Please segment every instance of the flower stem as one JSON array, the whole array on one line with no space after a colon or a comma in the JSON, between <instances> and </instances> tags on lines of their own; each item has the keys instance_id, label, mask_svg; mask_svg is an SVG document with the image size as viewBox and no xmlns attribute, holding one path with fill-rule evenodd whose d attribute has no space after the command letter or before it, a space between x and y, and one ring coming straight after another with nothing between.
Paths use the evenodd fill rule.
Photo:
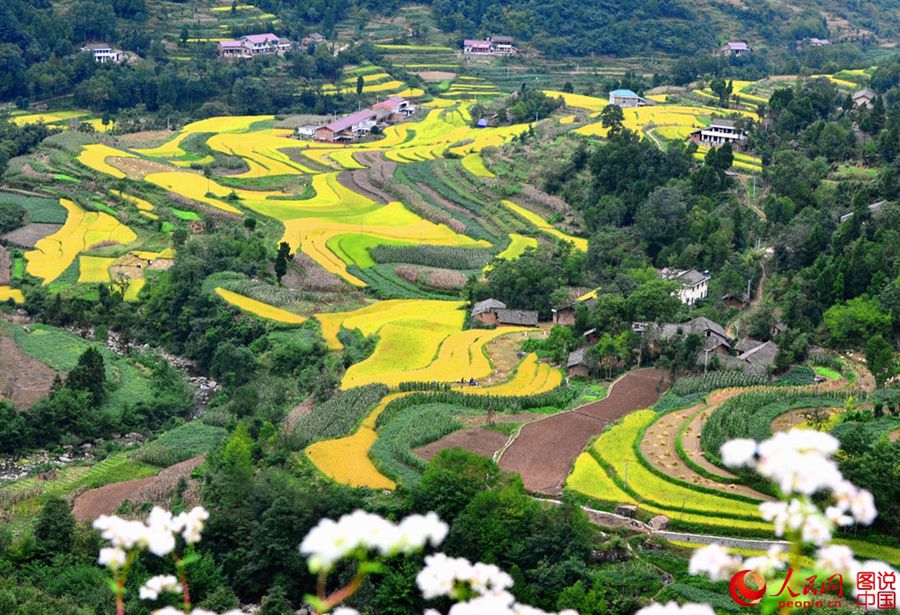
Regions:
<instances>
[{"instance_id":1,"label":"flower stem","mask_svg":"<svg viewBox=\"0 0 900 615\"><path fill-rule=\"evenodd\" d=\"M358 572L352 581L346 586L337 590L324 599L326 606L326 610L330 610L335 606L341 603L356 592L361 585L365 577L364 573Z\"/></svg>"}]
</instances>

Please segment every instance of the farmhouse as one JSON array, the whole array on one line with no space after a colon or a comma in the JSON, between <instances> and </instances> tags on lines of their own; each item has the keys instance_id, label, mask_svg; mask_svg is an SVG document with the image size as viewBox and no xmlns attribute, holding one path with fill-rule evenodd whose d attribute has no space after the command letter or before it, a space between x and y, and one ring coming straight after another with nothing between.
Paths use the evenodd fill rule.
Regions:
<instances>
[{"instance_id":1,"label":"farmhouse","mask_svg":"<svg viewBox=\"0 0 900 615\"><path fill-rule=\"evenodd\" d=\"M311 124L306 124L297 127L296 134L300 137L309 138L314 137L318 126Z\"/></svg>"},{"instance_id":2,"label":"farmhouse","mask_svg":"<svg viewBox=\"0 0 900 615\"><path fill-rule=\"evenodd\" d=\"M725 330L721 326L705 317L699 317L680 324L665 323L647 326L646 332L650 335L651 339L668 340L680 335L686 336L694 334L704 339L704 351L717 353L725 356L731 348L731 344Z\"/></svg>"},{"instance_id":3,"label":"farmhouse","mask_svg":"<svg viewBox=\"0 0 900 615\"><path fill-rule=\"evenodd\" d=\"M483 301L475 303L472 308L471 313L472 318L486 324L497 324L497 309L506 309L506 303L490 298Z\"/></svg>"},{"instance_id":4,"label":"farmhouse","mask_svg":"<svg viewBox=\"0 0 900 615\"><path fill-rule=\"evenodd\" d=\"M684 270L665 268L657 271L660 278L677 282L680 286L677 292L682 303L690 306L701 300L706 299L708 292L708 284L710 277L708 272L701 273L694 269Z\"/></svg>"},{"instance_id":5,"label":"farmhouse","mask_svg":"<svg viewBox=\"0 0 900 615\"><path fill-rule=\"evenodd\" d=\"M723 362L726 368L739 369L749 374L758 375L767 375L774 365L779 349L775 343L770 342L760 343L743 352L736 357L726 357Z\"/></svg>"},{"instance_id":6,"label":"farmhouse","mask_svg":"<svg viewBox=\"0 0 900 615\"><path fill-rule=\"evenodd\" d=\"M582 301L579 300L569 305L562 307L557 310L552 310L553 315L552 318L554 324L569 326L574 325L576 312L578 305L582 304L589 309L596 305L597 301L595 297L590 297Z\"/></svg>"},{"instance_id":7,"label":"farmhouse","mask_svg":"<svg viewBox=\"0 0 900 615\"><path fill-rule=\"evenodd\" d=\"M822 39L814 37L806 39L806 45L813 47L822 47L829 46L832 44L830 40L826 39Z\"/></svg>"},{"instance_id":8,"label":"farmhouse","mask_svg":"<svg viewBox=\"0 0 900 615\"><path fill-rule=\"evenodd\" d=\"M517 52L517 48L513 46L513 37L501 35L497 35L488 39L492 45L492 49L494 53L513 54Z\"/></svg>"},{"instance_id":9,"label":"farmhouse","mask_svg":"<svg viewBox=\"0 0 900 615\"><path fill-rule=\"evenodd\" d=\"M692 132L689 138L690 141L700 144L716 147L729 143L736 149L740 148L747 137L743 131L735 127L735 122L731 120L719 118L715 118L708 127L702 128Z\"/></svg>"},{"instance_id":10,"label":"farmhouse","mask_svg":"<svg viewBox=\"0 0 900 615\"><path fill-rule=\"evenodd\" d=\"M867 88L855 92L852 96L853 103L855 107L861 107L870 108L874 99L877 96L875 92Z\"/></svg>"},{"instance_id":11,"label":"farmhouse","mask_svg":"<svg viewBox=\"0 0 900 615\"><path fill-rule=\"evenodd\" d=\"M301 46L305 48L312 44L313 45L318 45L326 41L326 37L321 34L317 32L315 32L301 38L300 42Z\"/></svg>"},{"instance_id":12,"label":"farmhouse","mask_svg":"<svg viewBox=\"0 0 900 615\"><path fill-rule=\"evenodd\" d=\"M617 89L609 92L609 104L618 106L622 108L630 108L653 105L652 101L645 99L629 89Z\"/></svg>"},{"instance_id":13,"label":"farmhouse","mask_svg":"<svg viewBox=\"0 0 900 615\"><path fill-rule=\"evenodd\" d=\"M390 123L408 118L411 115L415 113L416 108L407 100L399 96L392 96L386 100L376 104L372 108L375 112L378 121Z\"/></svg>"},{"instance_id":14,"label":"farmhouse","mask_svg":"<svg viewBox=\"0 0 900 615\"><path fill-rule=\"evenodd\" d=\"M722 296L720 300L723 306L727 308L732 308L740 310L744 309L749 304L749 296L746 292L741 294L730 293Z\"/></svg>"},{"instance_id":15,"label":"farmhouse","mask_svg":"<svg viewBox=\"0 0 900 615\"><path fill-rule=\"evenodd\" d=\"M359 134L368 132L377 124L377 116L375 111L371 109L364 109L343 117L323 126L316 128L315 137L316 141L334 142L349 141L355 139Z\"/></svg>"},{"instance_id":16,"label":"farmhouse","mask_svg":"<svg viewBox=\"0 0 900 615\"><path fill-rule=\"evenodd\" d=\"M236 40L224 40L219 42L217 48L217 56L222 57L251 57L259 55L277 54L281 55L290 50L292 45L290 41L279 37L271 33L246 35Z\"/></svg>"},{"instance_id":17,"label":"farmhouse","mask_svg":"<svg viewBox=\"0 0 900 615\"><path fill-rule=\"evenodd\" d=\"M492 53L492 45L490 40L485 40L465 39L463 45L463 53L469 55L487 55Z\"/></svg>"},{"instance_id":18,"label":"farmhouse","mask_svg":"<svg viewBox=\"0 0 900 615\"><path fill-rule=\"evenodd\" d=\"M567 373L568 377L585 377L589 376L591 366L591 362L587 352L588 348L584 347L576 350L570 353L567 360Z\"/></svg>"},{"instance_id":19,"label":"farmhouse","mask_svg":"<svg viewBox=\"0 0 900 615\"><path fill-rule=\"evenodd\" d=\"M537 326L538 322L538 315L537 311L508 309L503 308L499 308L495 310L498 325L499 324L521 326Z\"/></svg>"},{"instance_id":20,"label":"farmhouse","mask_svg":"<svg viewBox=\"0 0 900 615\"><path fill-rule=\"evenodd\" d=\"M751 54L753 50L746 42L740 41L729 41L722 46L719 51L720 55L740 57Z\"/></svg>"},{"instance_id":21,"label":"farmhouse","mask_svg":"<svg viewBox=\"0 0 900 615\"><path fill-rule=\"evenodd\" d=\"M80 49L81 52L89 52L93 55L93 59L99 63L120 63L126 59L124 51L114 48L107 44L102 42L86 42Z\"/></svg>"}]
</instances>

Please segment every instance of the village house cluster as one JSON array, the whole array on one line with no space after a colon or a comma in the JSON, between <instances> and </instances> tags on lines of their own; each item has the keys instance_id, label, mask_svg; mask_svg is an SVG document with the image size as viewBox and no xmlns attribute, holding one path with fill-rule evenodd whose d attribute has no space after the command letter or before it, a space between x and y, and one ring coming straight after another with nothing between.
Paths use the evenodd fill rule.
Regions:
<instances>
[{"instance_id":1,"label":"village house cluster","mask_svg":"<svg viewBox=\"0 0 900 615\"><path fill-rule=\"evenodd\" d=\"M370 107L336 119L324 125L304 125L297 128L297 136L306 139L313 138L317 141L337 143L352 142L370 133L376 126L383 127L405 119L415 113L416 107L411 102L400 96L393 96Z\"/></svg>"}]
</instances>

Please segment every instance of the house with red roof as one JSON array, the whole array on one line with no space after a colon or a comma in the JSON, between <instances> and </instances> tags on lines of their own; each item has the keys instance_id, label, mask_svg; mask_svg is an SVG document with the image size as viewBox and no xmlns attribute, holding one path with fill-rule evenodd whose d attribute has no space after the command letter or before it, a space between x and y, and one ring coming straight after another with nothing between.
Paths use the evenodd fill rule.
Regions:
<instances>
[{"instance_id":1,"label":"house with red roof","mask_svg":"<svg viewBox=\"0 0 900 615\"><path fill-rule=\"evenodd\" d=\"M368 133L377 123L377 115L375 111L367 108L337 119L316 129L315 136L316 141L335 142L344 142L353 140L362 134Z\"/></svg>"},{"instance_id":2,"label":"house with red roof","mask_svg":"<svg viewBox=\"0 0 900 615\"><path fill-rule=\"evenodd\" d=\"M465 39L463 45L463 50L464 54L491 54L493 50L492 44L490 40L485 40Z\"/></svg>"},{"instance_id":3,"label":"house with red roof","mask_svg":"<svg viewBox=\"0 0 900 615\"><path fill-rule=\"evenodd\" d=\"M399 96L393 96L372 106L372 109L376 112L377 120L381 122L391 123L405 119L414 113L416 109L409 101Z\"/></svg>"},{"instance_id":4,"label":"house with red roof","mask_svg":"<svg viewBox=\"0 0 900 615\"><path fill-rule=\"evenodd\" d=\"M719 51L720 55L740 57L751 54L753 51L749 44L743 41L729 41L722 46Z\"/></svg>"},{"instance_id":5,"label":"house with red roof","mask_svg":"<svg viewBox=\"0 0 900 615\"><path fill-rule=\"evenodd\" d=\"M281 55L292 48L291 40L283 39L272 33L244 35L238 40L224 40L219 42L217 48L217 56L222 57L253 57L259 55L276 54Z\"/></svg>"}]
</instances>

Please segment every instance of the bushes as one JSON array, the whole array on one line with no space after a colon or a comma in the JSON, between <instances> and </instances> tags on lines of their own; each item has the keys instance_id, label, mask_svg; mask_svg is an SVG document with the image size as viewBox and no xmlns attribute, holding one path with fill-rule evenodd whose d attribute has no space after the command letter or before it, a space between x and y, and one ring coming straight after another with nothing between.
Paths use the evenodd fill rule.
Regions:
<instances>
[{"instance_id":1,"label":"bushes","mask_svg":"<svg viewBox=\"0 0 900 615\"><path fill-rule=\"evenodd\" d=\"M288 435L289 440L288 444L292 450L301 450L316 440L339 437L348 434L353 428L387 392L387 387L378 383L344 390L338 391L329 399L298 420L292 433Z\"/></svg>"},{"instance_id":2,"label":"bushes","mask_svg":"<svg viewBox=\"0 0 900 615\"><path fill-rule=\"evenodd\" d=\"M481 269L493 258L490 250L427 245L409 246L392 246L382 245L370 249L371 256L377 263L404 263L460 270L473 269Z\"/></svg>"},{"instance_id":3,"label":"bushes","mask_svg":"<svg viewBox=\"0 0 900 615\"><path fill-rule=\"evenodd\" d=\"M807 366L796 366L776 380L775 385L780 386L802 386L809 385L814 383L816 374L813 369Z\"/></svg>"},{"instance_id":4,"label":"bushes","mask_svg":"<svg viewBox=\"0 0 900 615\"><path fill-rule=\"evenodd\" d=\"M680 397L696 393L706 392L721 388L757 386L765 384L768 379L764 376L751 375L736 371L714 371L703 375L680 378L672 386L672 392Z\"/></svg>"},{"instance_id":5,"label":"bushes","mask_svg":"<svg viewBox=\"0 0 900 615\"><path fill-rule=\"evenodd\" d=\"M194 421L180 426L163 434L158 438L138 451L135 456L136 461L159 467L167 467L209 451L220 443L228 433L224 427L209 425L201 421Z\"/></svg>"}]
</instances>

